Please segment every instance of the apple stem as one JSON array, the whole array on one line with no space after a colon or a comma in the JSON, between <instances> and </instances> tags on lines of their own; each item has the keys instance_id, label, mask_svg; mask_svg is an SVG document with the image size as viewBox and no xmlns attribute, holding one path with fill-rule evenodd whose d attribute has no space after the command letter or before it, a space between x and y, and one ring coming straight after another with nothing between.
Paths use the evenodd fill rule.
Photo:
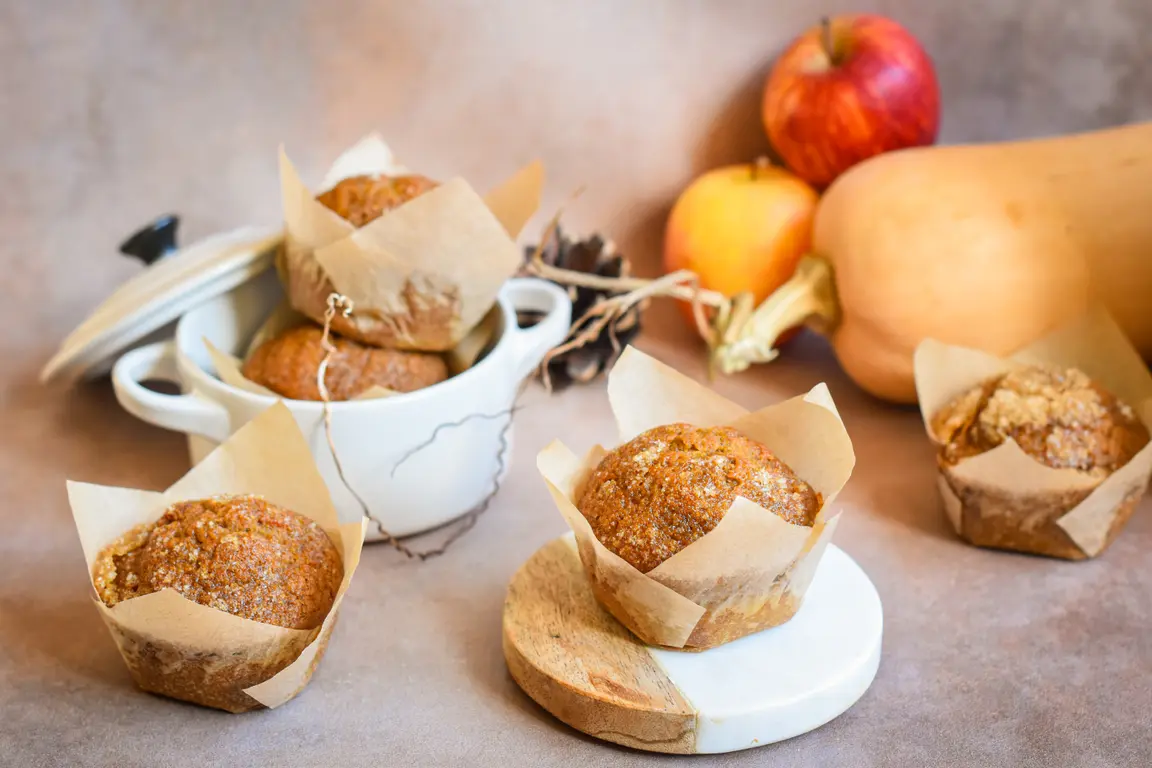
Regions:
<instances>
[{"instance_id":1,"label":"apple stem","mask_svg":"<svg viewBox=\"0 0 1152 768\"><path fill-rule=\"evenodd\" d=\"M827 56L832 64L837 64L836 60L832 30L832 25L830 17L824 16L821 20L821 37L822 45Z\"/></svg>"}]
</instances>

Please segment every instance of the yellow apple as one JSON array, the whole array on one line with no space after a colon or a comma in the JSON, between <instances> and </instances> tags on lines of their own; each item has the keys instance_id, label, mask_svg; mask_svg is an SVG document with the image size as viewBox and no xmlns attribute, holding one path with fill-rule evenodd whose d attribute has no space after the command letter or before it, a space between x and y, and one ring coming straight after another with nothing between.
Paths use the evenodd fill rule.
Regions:
<instances>
[{"instance_id":1,"label":"yellow apple","mask_svg":"<svg viewBox=\"0 0 1152 768\"><path fill-rule=\"evenodd\" d=\"M667 223L664 245L664 268L668 272L686 268L699 275L702 287L732 296L745 291L752 293L757 305L792 276L799 258L810 248L813 219L819 195L812 187L787 170L761 160L751 164L727 166L706 173L695 180L682 194L674 205ZM687 315L691 317L691 308L685 305Z\"/></svg>"}]
</instances>

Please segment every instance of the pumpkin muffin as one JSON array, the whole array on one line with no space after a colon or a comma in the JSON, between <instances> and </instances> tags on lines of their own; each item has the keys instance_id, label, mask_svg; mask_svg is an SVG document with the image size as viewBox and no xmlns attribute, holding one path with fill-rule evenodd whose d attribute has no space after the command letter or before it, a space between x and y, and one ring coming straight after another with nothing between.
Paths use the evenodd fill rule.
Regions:
<instances>
[{"instance_id":1,"label":"pumpkin muffin","mask_svg":"<svg viewBox=\"0 0 1152 768\"><path fill-rule=\"evenodd\" d=\"M375 347L444 352L454 347L453 326L458 316L462 299L459 286L453 286L432 290L423 278L409 280L397 290L396 303L385 311L378 308L349 317L337 313L331 320L332 329L343 336ZM357 176L344 179L315 198L319 203L357 228L364 227L389 212L437 187L438 183L423 176L414 174L398 176ZM323 324L329 295L336 290L312 251L291 249L287 243L280 253L278 268L290 302L295 309L318 324Z\"/></svg>"},{"instance_id":2,"label":"pumpkin muffin","mask_svg":"<svg viewBox=\"0 0 1152 768\"><path fill-rule=\"evenodd\" d=\"M448 369L444 358L438 354L371 347L333 334L330 339L335 349L326 371L325 382L331 401L349 400L377 385L401 393L414 391L448 379ZM265 342L255 349L241 369L245 377L284 397L295 400L321 401L317 378L319 367L326 354L322 345L323 329L310 324L290 329Z\"/></svg>"},{"instance_id":3,"label":"pumpkin muffin","mask_svg":"<svg viewBox=\"0 0 1152 768\"><path fill-rule=\"evenodd\" d=\"M739 495L792 523L811 527L822 505L822 497L765 446L728 427L699 428L686 424L672 424L648 430L606 455L588 479L577 506L602 544L644 574L714 529Z\"/></svg>"},{"instance_id":4,"label":"pumpkin muffin","mask_svg":"<svg viewBox=\"0 0 1152 768\"><path fill-rule=\"evenodd\" d=\"M1028 456L1049 467L1073 469L1103 479L1125 465L1149 441L1149 432L1130 407L1105 390L1078 369L1031 366L1015 370L990 380L956 398L933 417L933 431L941 445L940 461L948 466L995 448L1011 437Z\"/></svg>"},{"instance_id":5,"label":"pumpkin muffin","mask_svg":"<svg viewBox=\"0 0 1152 768\"><path fill-rule=\"evenodd\" d=\"M944 479L960 506L958 529L962 537L979 546L1020 551L1078 560L1087 556L1058 523L1061 517L1087 498L1098 485L1129 462L1149 441L1149 430L1130 407L1075 368L1026 366L995 377L960 395L937 412L931 419L931 432L938 445L938 460ZM1029 494L978 482L952 471L960 462L996 448L1011 438L1025 454L1046 467L1082 473L1085 482L1076 488ZM1110 542L1133 512L1141 494L1135 492L1123 500L1106 538Z\"/></svg>"},{"instance_id":6,"label":"pumpkin muffin","mask_svg":"<svg viewBox=\"0 0 1152 768\"><path fill-rule=\"evenodd\" d=\"M331 189L317 196L317 201L358 228L362 227L378 218L383 214L437 187L438 183L420 175L382 176L359 176L343 179Z\"/></svg>"},{"instance_id":7,"label":"pumpkin muffin","mask_svg":"<svg viewBox=\"0 0 1152 768\"><path fill-rule=\"evenodd\" d=\"M93 581L100 599L108 606L167 588L173 589L189 600L250 620L293 629L313 629L321 624L331 608L343 577L342 558L324 530L315 521L254 496L226 496L175 503L154 523L134 528L99 554L94 565Z\"/></svg>"}]
</instances>

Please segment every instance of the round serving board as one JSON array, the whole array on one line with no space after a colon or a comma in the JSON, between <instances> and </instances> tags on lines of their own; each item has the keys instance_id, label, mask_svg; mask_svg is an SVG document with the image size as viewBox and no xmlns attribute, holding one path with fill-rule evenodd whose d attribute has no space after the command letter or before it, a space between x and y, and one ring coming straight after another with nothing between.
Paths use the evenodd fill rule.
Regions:
<instances>
[{"instance_id":1,"label":"round serving board","mask_svg":"<svg viewBox=\"0 0 1152 768\"><path fill-rule=\"evenodd\" d=\"M564 723L600 739L644 750L680 754L729 752L784 740L821 726L846 711L864 694L876 674L881 654L882 610L879 597L869 578L849 556L833 545L828 546L800 611L789 623L701 653L652 648L641 642L598 605L584 576L572 535L556 539L537 551L513 577L506 599L503 621L503 649L512 677L529 696Z\"/></svg>"}]
</instances>

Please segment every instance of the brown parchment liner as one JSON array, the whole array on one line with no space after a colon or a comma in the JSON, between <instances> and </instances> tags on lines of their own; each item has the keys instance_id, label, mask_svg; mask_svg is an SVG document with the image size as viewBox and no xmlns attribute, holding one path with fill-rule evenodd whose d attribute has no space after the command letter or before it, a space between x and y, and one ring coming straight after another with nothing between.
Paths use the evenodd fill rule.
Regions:
<instances>
[{"instance_id":1,"label":"brown parchment liner","mask_svg":"<svg viewBox=\"0 0 1152 768\"><path fill-rule=\"evenodd\" d=\"M279 305L255 333L246 350L244 360L221 350L205 337L203 342L219 379L229 385L248 392L281 399L278 394L246 377L243 373L243 364L261 344L292 328L311 323L309 319L298 312L286 302ZM479 324L474 327L453 349L443 354L451 376L458 375L476 363L495 343L502 319L502 313L499 306L494 306ZM367 400L404 394L378 385L370 388L349 399L354 400Z\"/></svg>"},{"instance_id":2,"label":"brown parchment liner","mask_svg":"<svg viewBox=\"0 0 1152 768\"><path fill-rule=\"evenodd\" d=\"M940 473L938 484L947 516L962 539L978 546L1012 550L1076 560L1093 557L1103 552L1124 527L1146 489L1152 469L1152 442L1138 453L1127 465L1101 481L1077 470L1049 468L1030 457L1010 439L994 449L949 466L937 461ZM930 439L939 449L941 442L931 429L931 418L951 400L990 378L1027 364L1047 364L1078 368L1131 407L1141 420L1152 429L1152 378L1145 363L1104 308L1094 308L1080 318L1005 359L978 351L926 339L917 349L914 357L915 379L922 416Z\"/></svg>"},{"instance_id":3,"label":"brown parchment liner","mask_svg":"<svg viewBox=\"0 0 1152 768\"><path fill-rule=\"evenodd\" d=\"M171 503L220 495L256 495L317 521L342 553L344 576L332 607L321 626L311 630L290 629L253 621L187 600L172 588L134 598L109 608L92 592L92 597L137 684L143 690L235 713L282 705L306 686L326 647L342 601L359 561L366 522L341 524L303 436L285 405L278 402L239 430L164 493L68 482L68 495L90 576L98 553L133 527L157 520Z\"/></svg>"},{"instance_id":4,"label":"brown parchment liner","mask_svg":"<svg viewBox=\"0 0 1152 768\"><path fill-rule=\"evenodd\" d=\"M281 147L280 172L286 237L277 262L291 305L314 321L322 324L329 294L336 290L355 304L351 317L334 317L333 331L375 346L428 351L447 351L458 345L489 311L502 284L517 271L522 257L514 240L538 207L543 185L543 167L538 161L526 166L482 199L463 179L452 179L358 229L315 200ZM398 172L390 151L379 136L372 135L344 153L327 176L329 186L347 176Z\"/></svg>"},{"instance_id":5,"label":"brown parchment liner","mask_svg":"<svg viewBox=\"0 0 1152 768\"><path fill-rule=\"evenodd\" d=\"M823 496L824 502L812 528L790 523L747 499L739 498L713 530L645 575L601 544L575 505L585 482L607 451L598 445L581 459L556 440L538 456L538 465L557 506L574 533L585 572L600 603L645 643L700 651L785 622L796 613L840 517L832 512L834 499L848 479L855 462L852 444L824 384L803 395L751 413L630 346L612 369L607 387L622 442L656 426L682 421L698 426L730 425L766 445Z\"/></svg>"}]
</instances>

